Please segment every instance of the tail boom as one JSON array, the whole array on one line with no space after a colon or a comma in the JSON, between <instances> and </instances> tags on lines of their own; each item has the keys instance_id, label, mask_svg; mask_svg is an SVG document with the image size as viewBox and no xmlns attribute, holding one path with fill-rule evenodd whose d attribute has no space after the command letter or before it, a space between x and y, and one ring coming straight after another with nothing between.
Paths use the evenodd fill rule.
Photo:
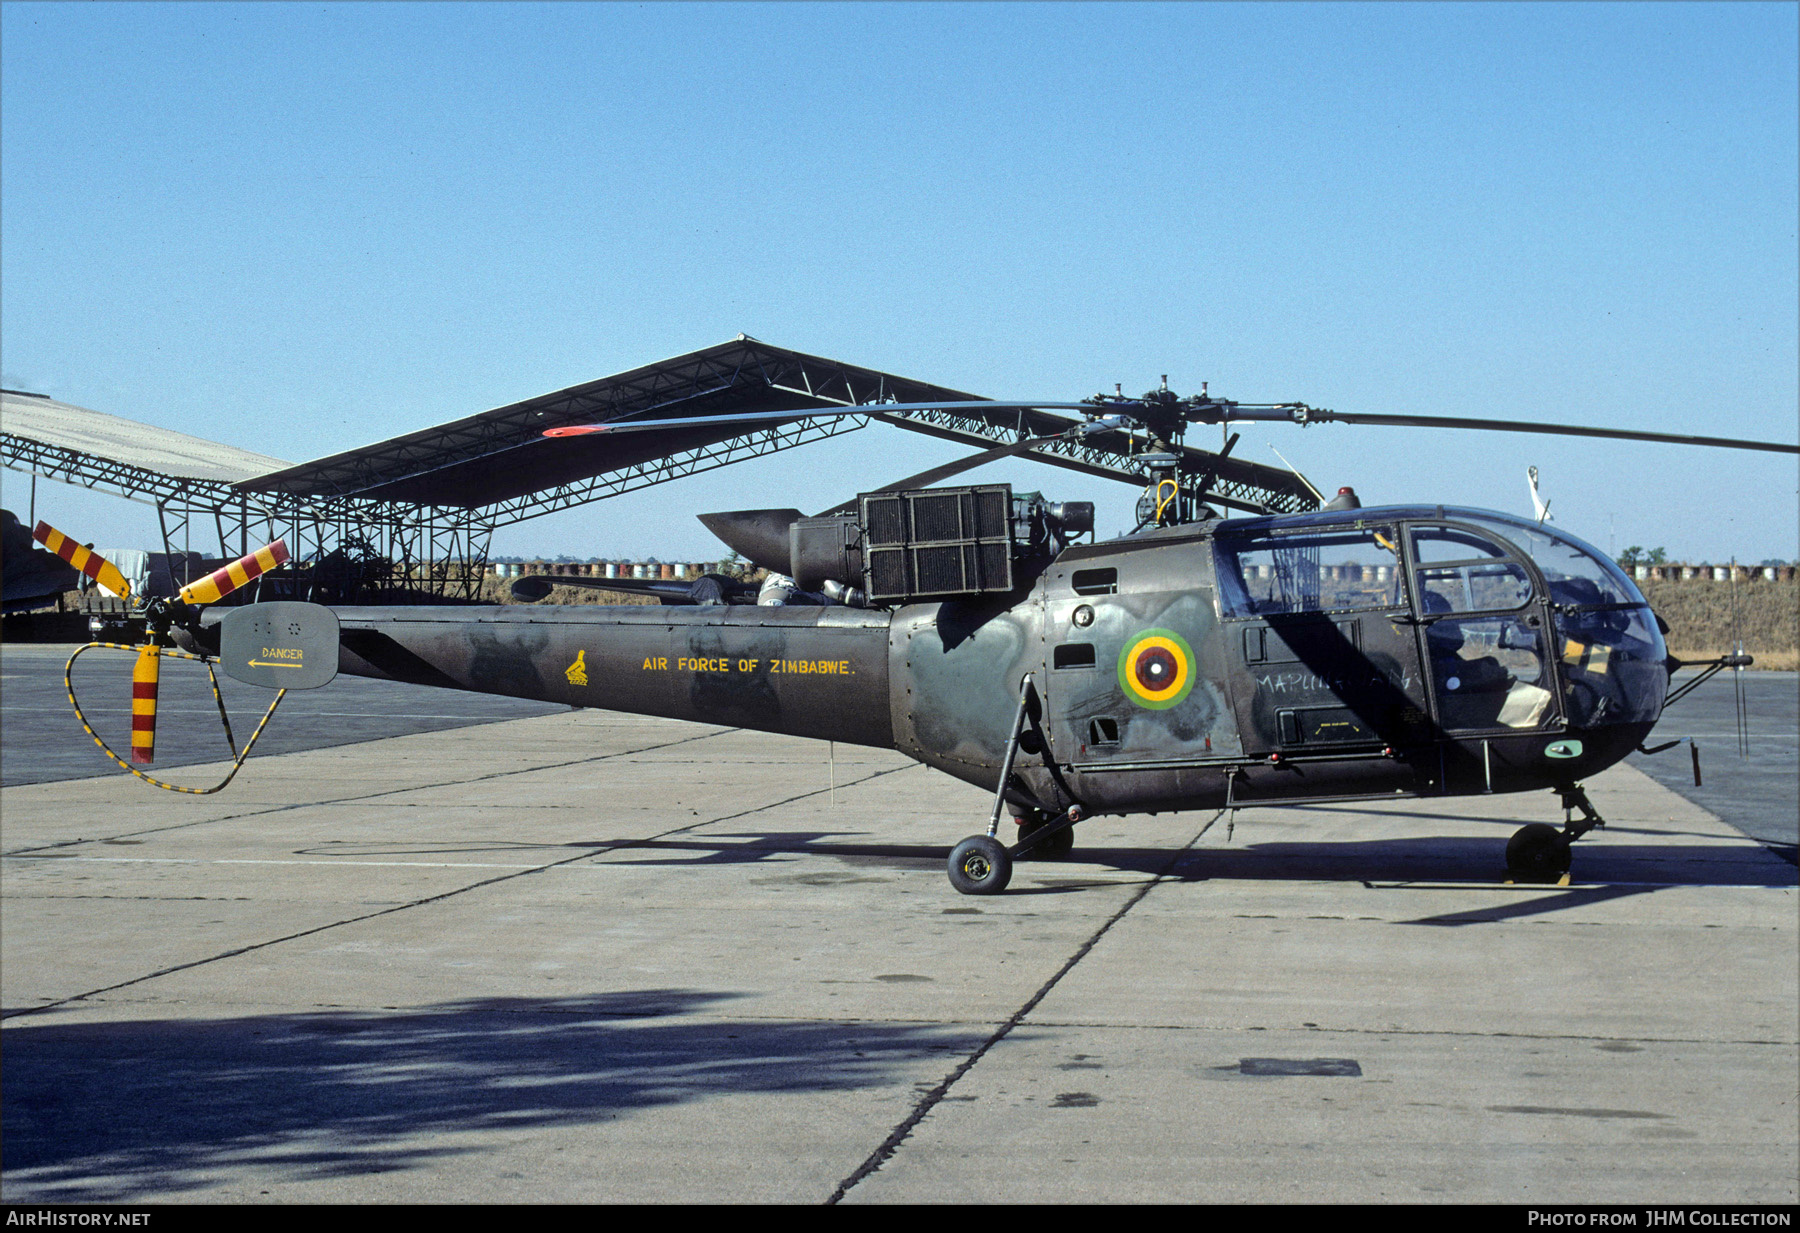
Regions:
<instances>
[{"instance_id":1,"label":"tail boom","mask_svg":"<svg viewBox=\"0 0 1800 1233\"><path fill-rule=\"evenodd\" d=\"M839 607L622 607L536 606L337 608L342 630L339 670L344 673L881 747L893 747L888 665L889 615Z\"/></svg>"}]
</instances>

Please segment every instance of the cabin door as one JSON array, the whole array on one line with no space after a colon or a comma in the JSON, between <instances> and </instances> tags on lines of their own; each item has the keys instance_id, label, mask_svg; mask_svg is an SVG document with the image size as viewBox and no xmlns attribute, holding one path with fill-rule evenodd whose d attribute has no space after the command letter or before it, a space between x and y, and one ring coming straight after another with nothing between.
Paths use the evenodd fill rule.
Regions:
<instances>
[{"instance_id":1,"label":"cabin door","mask_svg":"<svg viewBox=\"0 0 1800 1233\"><path fill-rule=\"evenodd\" d=\"M1287 533L1219 537L1217 543L1221 601L1227 620L1235 702L1247 756L1416 749L1432 737L1415 625L1407 594L1397 529L1393 525L1351 522L1342 527L1310 527Z\"/></svg>"}]
</instances>

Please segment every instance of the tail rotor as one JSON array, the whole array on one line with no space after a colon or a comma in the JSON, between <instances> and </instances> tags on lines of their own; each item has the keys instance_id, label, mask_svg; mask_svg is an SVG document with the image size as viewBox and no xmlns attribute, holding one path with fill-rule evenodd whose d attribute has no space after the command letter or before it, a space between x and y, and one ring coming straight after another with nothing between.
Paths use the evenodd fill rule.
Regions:
<instances>
[{"instance_id":1,"label":"tail rotor","mask_svg":"<svg viewBox=\"0 0 1800 1233\"><path fill-rule=\"evenodd\" d=\"M33 537L49 551L60 557L76 569L117 597L128 600L131 596L131 588L119 570L103 557L40 520L34 528Z\"/></svg>"},{"instance_id":2,"label":"tail rotor","mask_svg":"<svg viewBox=\"0 0 1800 1233\"><path fill-rule=\"evenodd\" d=\"M155 726L161 655L161 647L152 643L141 646L133 669L131 739L131 761L138 764L151 764L154 759Z\"/></svg>"},{"instance_id":3,"label":"tail rotor","mask_svg":"<svg viewBox=\"0 0 1800 1233\"><path fill-rule=\"evenodd\" d=\"M130 763L144 766L154 762L157 709L161 663L165 649L173 646L171 627L198 628L199 609L220 600L291 559L284 539L278 539L182 588L174 598L134 596L132 588L119 569L97 553L41 520L34 528L33 538L107 591L131 602L133 615L144 622L144 641L119 648L137 652L132 674L130 744ZM96 734L95 739L109 755L111 750Z\"/></svg>"},{"instance_id":4,"label":"tail rotor","mask_svg":"<svg viewBox=\"0 0 1800 1233\"><path fill-rule=\"evenodd\" d=\"M213 603L288 561L289 553L284 539L279 539L213 572L205 578L184 587L178 594L178 599L185 604L200 606Z\"/></svg>"}]
</instances>

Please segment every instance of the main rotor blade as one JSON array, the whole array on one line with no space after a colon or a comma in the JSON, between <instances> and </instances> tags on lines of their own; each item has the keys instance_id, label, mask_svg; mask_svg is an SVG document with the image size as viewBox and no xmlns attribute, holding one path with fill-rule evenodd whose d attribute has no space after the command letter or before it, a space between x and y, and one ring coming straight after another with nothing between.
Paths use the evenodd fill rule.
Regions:
<instances>
[{"instance_id":1,"label":"main rotor blade","mask_svg":"<svg viewBox=\"0 0 1800 1233\"><path fill-rule=\"evenodd\" d=\"M1342 413L1295 404L1245 404L1217 401L1198 405L1174 404L1190 422L1213 423L1240 421L1303 423L1339 422L1369 426L1429 427L1577 436L1800 454L1800 445L1718 437L1658 433L1561 424L1454 417L1430 417ZM1142 400L1108 399L1085 402L1017 401L982 400L805 408L783 411L567 426L544 431L544 437L559 437L712 424L773 422L820 416L863 415L878 417L885 413L936 410L1075 410L1091 415L1102 411L1129 417L1135 409L1148 408Z\"/></svg>"},{"instance_id":2,"label":"main rotor blade","mask_svg":"<svg viewBox=\"0 0 1800 1233\"><path fill-rule=\"evenodd\" d=\"M178 595L182 601L191 604L206 604L213 603L289 560L289 554L284 538L271 543L214 572L207 577L183 588Z\"/></svg>"},{"instance_id":3,"label":"main rotor blade","mask_svg":"<svg viewBox=\"0 0 1800 1233\"><path fill-rule=\"evenodd\" d=\"M1706 436L1670 434L1569 425L1456 417L1430 417L1341 413L1323 410L1307 411L1304 422L1329 421L1363 425L1466 429L1554 435L1565 435L1800 454L1800 445Z\"/></svg>"},{"instance_id":4,"label":"main rotor blade","mask_svg":"<svg viewBox=\"0 0 1800 1233\"><path fill-rule=\"evenodd\" d=\"M564 438L590 435L626 433L659 429L742 423L785 421L816 415L869 414L864 407L840 408L826 407L818 409L688 417L669 419L573 425L544 430L542 436L546 438Z\"/></svg>"},{"instance_id":5,"label":"main rotor blade","mask_svg":"<svg viewBox=\"0 0 1800 1233\"><path fill-rule=\"evenodd\" d=\"M156 712L159 682L160 647L151 644L141 647L133 670L131 734L131 762L145 764L153 762Z\"/></svg>"},{"instance_id":6,"label":"main rotor blade","mask_svg":"<svg viewBox=\"0 0 1800 1233\"><path fill-rule=\"evenodd\" d=\"M70 565L121 599L130 599L131 588L118 569L100 555L81 545L43 521L38 521L33 532L33 538Z\"/></svg>"},{"instance_id":7,"label":"main rotor blade","mask_svg":"<svg viewBox=\"0 0 1800 1233\"><path fill-rule=\"evenodd\" d=\"M1061 409L1094 410L1090 404L1049 402L1002 402L980 400L916 403L877 403L846 406L829 406L776 411L638 421L626 420L594 424L572 425L544 430L543 437L553 438L723 424L789 421L804 418L851 415L880 416L885 413L951 409L1009 410L1014 409Z\"/></svg>"},{"instance_id":8,"label":"main rotor blade","mask_svg":"<svg viewBox=\"0 0 1800 1233\"><path fill-rule=\"evenodd\" d=\"M693 604L692 589L702 579L656 579L608 578L584 576L535 574L522 577L514 581L510 589L514 598L534 602L546 598L556 586L650 596L665 604ZM708 575L717 580L719 575Z\"/></svg>"},{"instance_id":9,"label":"main rotor blade","mask_svg":"<svg viewBox=\"0 0 1800 1233\"><path fill-rule=\"evenodd\" d=\"M749 562L785 574L793 573L788 530L804 516L798 509L765 509L721 512L697 515L706 528ZM1029 451L1033 448L1060 439L1062 434L1031 438L976 453L884 485L870 491L887 492L925 486L992 461ZM856 508L857 498L852 498L820 513L819 517L852 513Z\"/></svg>"},{"instance_id":10,"label":"main rotor blade","mask_svg":"<svg viewBox=\"0 0 1800 1233\"><path fill-rule=\"evenodd\" d=\"M883 493L927 487L952 476L1060 439L1064 434L1054 434L1049 436L1032 438L978 452L902 479L891 482L869 491ZM852 498L823 512L819 516L847 513L855 510L857 498Z\"/></svg>"}]
</instances>

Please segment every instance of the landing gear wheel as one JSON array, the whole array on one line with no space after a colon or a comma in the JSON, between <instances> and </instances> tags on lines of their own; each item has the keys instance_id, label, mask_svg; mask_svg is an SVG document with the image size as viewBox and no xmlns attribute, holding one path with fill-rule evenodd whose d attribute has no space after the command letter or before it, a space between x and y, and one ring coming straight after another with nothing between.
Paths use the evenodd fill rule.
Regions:
<instances>
[{"instance_id":1,"label":"landing gear wheel","mask_svg":"<svg viewBox=\"0 0 1800 1233\"><path fill-rule=\"evenodd\" d=\"M948 863L948 875L953 887L961 893L971 895L990 895L1002 893L1009 883L1012 870L1012 860L1005 848L995 839L983 835L966 838L952 850Z\"/></svg>"},{"instance_id":2,"label":"landing gear wheel","mask_svg":"<svg viewBox=\"0 0 1800 1233\"><path fill-rule=\"evenodd\" d=\"M1055 834L1031 847L1028 851L1021 853L1017 859L1024 860L1065 860L1072 853L1074 836L1072 827L1066 827ZM1020 819L1019 838L1021 844L1028 841L1052 822L1051 818L1040 814Z\"/></svg>"},{"instance_id":3,"label":"landing gear wheel","mask_svg":"<svg viewBox=\"0 0 1800 1233\"><path fill-rule=\"evenodd\" d=\"M1509 840L1506 850L1508 876L1519 882L1551 884L1558 883L1571 867L1570 841L1555 827L1544 823L1532 823L1523 827Z\"/></svg>"}]
</instances>

